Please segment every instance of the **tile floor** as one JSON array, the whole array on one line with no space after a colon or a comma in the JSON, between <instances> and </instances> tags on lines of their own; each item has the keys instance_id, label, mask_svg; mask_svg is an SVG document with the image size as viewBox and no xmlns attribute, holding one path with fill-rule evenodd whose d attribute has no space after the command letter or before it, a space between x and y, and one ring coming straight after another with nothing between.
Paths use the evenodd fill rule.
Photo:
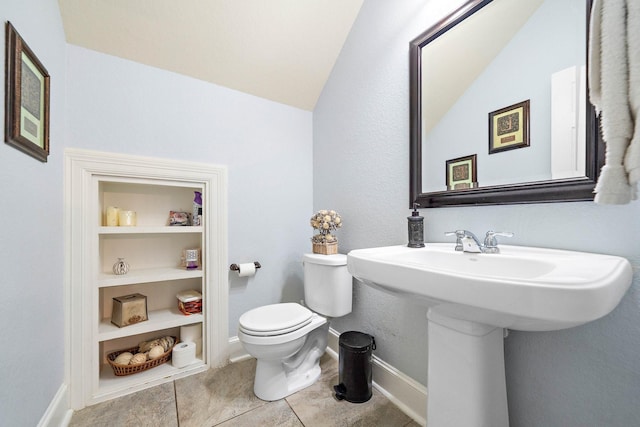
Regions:
<instances>
[{"instance_id":1,"label":"tile floor","mask_svg":"<svg viewBox=\"0 0 640 427\"><path fill-rule=\"evenodd\" d=\"M314 427L363 426L416 427L420 426L401 411L374 388L372 397L368 402L358 404L335 400L332 386L338 383L338 365L334 359L326 355L321 359L322 376L315 384L284 399L273 402L266 402L256 398L252 391L255 368L255 359L250 359L174 381L129 395L88 407L74 413L69 427L173 427L241 427L245 426Z\"/></svg>"}]
</instances>

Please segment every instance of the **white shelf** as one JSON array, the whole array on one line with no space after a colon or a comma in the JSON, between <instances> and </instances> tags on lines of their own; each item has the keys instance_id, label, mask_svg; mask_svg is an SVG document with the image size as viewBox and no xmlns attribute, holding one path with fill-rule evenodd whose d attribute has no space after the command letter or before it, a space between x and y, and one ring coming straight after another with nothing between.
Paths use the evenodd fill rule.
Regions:
<instances>
[{"instance_id":1,"label":"white shelf","mask_svg":"<svg viewBox=\"0 0 640 427\"><path fill-rule=\"evenodd\" d=\"M70 224L66 257L70 262L68 291L70 298L67 362L70 368L70 407L75 410L205 370L213 363L220 366L226 356L223 350L228 343L227 226L227 174L226 167L165 159L156 159L83 150L67 149L65 153L65 192L71 196L65 207L66 222ZM104 358L106 352L132 347L143 339L169 334L176 335L181 326L202 324L202 354L194 364L181 369L174 368L169 362L143 372L125 376L115 376ZM147 298L149 320L121 328L110 323L113 296L142 292ZM168 216L172 210L191 211L195 190L202 193L203 226L168 226ZM137 212L137 226L129 227L102 226L108 206L117 206ZM178 310L176 293L188 289L196 289L203 294L202 314L185 315ZM189 270L180 266L180 258L188 248L200 248L199 269ZM126 275L114 275L111 270L113 263L122 257L132 266Z\"/></svg>"},{"instance_id":2,"label":"white shelf","mask_svg":"<svg viewBox=\"0 0 640 427\"><path fill-rule=\"evenodd\" d=\"M200 226L134 226L130 227L110 226L100 226L97 232L102 235L113 234L165 234L174 233L178 234L185 233L203 233L204 227Z\"/></svg>"},{"instance_id":3,"label":"white shelf","mask_svg":"<svg viewBox=\"0 0 640 427\"><path fill-rule=\"evenodd\" d=\"M166 382L166 378L170 377L175 379L206 370L208 367L201 359L197 358L195 362L182 368L177 368L173 367L171 361L147 370L126 376L117 376L113 373L113 369L106 363L101 366L98 386L99 392L94 395L96 401L106 400L115 396L120 396L124 392L131 392L154 386L161 383Z\"/></svg>"},{"instance_id":4,"label":"white shelf","mask_svg":"<svg viewBox=\"0 0 640 427\"><path fill-rule=\"evenodd\" d=\"M97 282L97 287L104 287L128 285L131 284L146 283L194 278L199 278L203 277L203 272L201 268L189 270L185 268L167 267L163 268L144 269L134 270L130 270L126 275L116 275L112 273L100 273Z\"/></svg>"},{"instance_id":5,"label":"white shelf","mask_svg":"<svg viewBox=\"0 0 640 427\"><path fill-rule=\"evenodd\" d=\"M148 313L148 320L133 325L127 326L121 328L111 323L110 319L104 319L99 323L97 341L104 341L136 335L154 331L172 328L196 323L200 323L204 321L204 315L200 314L185 315L179 311L177 307L175 308L152 311Z\"/></svg>"}]
</instances>

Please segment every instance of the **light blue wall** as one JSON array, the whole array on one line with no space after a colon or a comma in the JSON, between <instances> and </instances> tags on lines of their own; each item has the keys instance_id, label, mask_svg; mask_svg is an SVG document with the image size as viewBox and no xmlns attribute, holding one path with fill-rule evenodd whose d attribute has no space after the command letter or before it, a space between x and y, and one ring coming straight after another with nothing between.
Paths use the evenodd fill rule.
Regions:
<instances>
[{"instance_id":1,"label":"light blue wall","mask_svg":"<svg viewBox=\"0 0 640 427\"><path fill-rule=\"evenodd\" d=\"M0 357L0 426L35 426L64 382L64 322L63 269L64 265L63 222L63 187L62 156L64 145L65 99L65 39L57 3L49 0L4 0L0 3L1 41L3 62L5 53L5 21L11 22L51 75L50 155L48 163L43 163L0 141L0 210L3 216L0 238L0 259L2 306L0 313L3 348ZM4 102L0 102L0 116L4 122ZM5 90L3 71L1 93L4 101Z\"/></svg>"},{"instance_id":2,"label":"light blue wall","mask_svg":"<svg viewBox=\"0 0 640 427\"><path fill-rule=\"evenodd\" d=\"M539 333L512 332L505 342L508 395L512 427L561 426L565 427L606 426L626 427L637 424L640 417L640 356L640 281L638 274L640 247L637 241L640 234L640 201L624 206L599 206L589 202L572 203L431 209L421 211L426 218L425 236L428 241L447 241L443 232L463 227L480 234L489 229L514 231L516 236L509 242L514 244L599 252L624 256L633 263L635 274L632 287L617 309L604 318L587 325L562 331ZM329 208L340 212L345 224L338 234L342 253L357 248L407 243L406 218L409 213L409 98L408 43L447 12L438 0L406 0L402 2L366 0L314 112L314 209ZM365 331L377 337L376 355L423 384L427 381L427 352L426 310L356 283L354 310L351 315L333 321L333 326L340 332L353 329Z\"/></svg>"},{"instance_id":3,"label":"light blue wall","mask_svg":"<svg viewBox=\"0 0 640 427\"><path fill-rule=\"evenodd\" d=\"M575 49L576 45L584 47L586 38L585 5L583 0L547 0L536 11L529 20L478 77L425 138L423 154L423 192L446 191L445 174L445 160L477 154L477 176L479 186L503 185L517 182L546 180L551 178L551 75L571 66L585 66L586 49ZM530 147L507 151L492 155L488 155L488 113L526 100L530 100ZM466 116L463 127L459 119ZM540 29L546 30L540 35Z\"/></svg>"},{"instance_id":4,"label":"light blue wall","mask_svg":"<svg viewBox=\"0 0 640 427\"><path fill-rule=\"evenodd\" d=\"M298 301L303 298L302 281L302 253L310 250L308 218L312 215L312 139L312 113L199 80L75 46L68 45L68 106L67 145L72 147L201 162L228 166L229 263L260 261L262 267L253 278L241 278L230 272L229 337L236 336L238 317L250 308L282 301Z\"/></svg>"},{"instance_id":5,"label":"light blue wall","mask_svg":"<svg viewBox=\"0 0 640 427\"><path fill-rule=\"evenodd\" d=\"M235 336L239 314L256 306L283 301L298 301L303 298L301 253L309 250L311 231L307 222L312 212L312 113L176 74L66 44L57 3L43 0L12 0L0 2L0 18L11 21L51 73L51 153L48 163L42 163L5 144L0 144L0 191L5 218L0 247L0 261L3 273L2 287L4 306L0 313L6 347L0 358L0 425L11 427L33 426L38 424L57 392L64 388L64 306L63 153L65 147L71 147L227 165L229 173L229 262L260 261L263 267L255 277L241 279L230 273L229 336Z\"/></svg>"},{"instance_id":6,"label":"light blue wall","mask_svg":"<svg viewBox=\"0 0 640 427\"><path fill-rule=\"evenodd\" d=\"M12 0L0 2L0 18L12 21L52 74L51 156L45 165L5 144L0 144L0 184L5 222L0 250L5 305L0 315L9 349L0 357L0 424L11 426L36 425L64 381L62 152L65 146L229 164L230 205L229 262L259 260L265 266L255 278L243 282L231 276L230 336L240 313L251 307L281 300L295 301L301 297L301 253L309 250L308 218L316 208L338 209L346 223L339 233L341 252L363 247L405 243L408 196L408 42L443 15L453 2L367 0L313 115L313 145L312 149L312 114L187 78L65 44L57 3L43 0ZM637 424L640 414L636 399L640 394L640 285L636 274L633 286L617 310L602 320L571 330L542 333L512 333L506 342L506 361L512 426L627 426ZM463 226L480 233L489 228L515 231L513 243L612 253L628 257L637 271L640 258L638 246L640 201L627 206L609 207L585 203L424 210L427 240L444 242L443 231ZM426 383L426 310L357 284L353 315L332 322L338 330L356 329L373 333L379 346L375 354L422 383Z\"/></svg>"}]
</instances>

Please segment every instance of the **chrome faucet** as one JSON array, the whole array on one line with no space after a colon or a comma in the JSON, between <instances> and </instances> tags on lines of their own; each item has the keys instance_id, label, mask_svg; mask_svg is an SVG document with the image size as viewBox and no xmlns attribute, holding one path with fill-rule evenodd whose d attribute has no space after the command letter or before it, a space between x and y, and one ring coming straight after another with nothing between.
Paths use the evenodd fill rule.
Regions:
<instances>
[{"instance_id":1,"label":"chrome faucet","mask_svg":"<svg viewBox=\"0 0 640 427\"><path fill-rule=\"evenodd\" d=\"M465 230L457 230L450 232L445 232L446 237L456 235L456 243L455 250L458 251L474 253L484 253L495 254L500 252L496 236L512 237L514 233L508 232L503 232L487 231L483 245L479 240L471 231Z\"/></svg>"}]
</instances>

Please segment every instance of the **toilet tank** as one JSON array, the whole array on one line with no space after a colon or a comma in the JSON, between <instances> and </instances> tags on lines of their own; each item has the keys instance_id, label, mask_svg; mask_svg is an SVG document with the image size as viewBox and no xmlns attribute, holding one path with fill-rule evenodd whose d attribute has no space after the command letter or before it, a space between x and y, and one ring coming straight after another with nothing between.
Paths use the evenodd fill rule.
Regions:
<instances>
[{"instance_id":1,"label":"toilet tank","mask_svg":"<svg viewBox=\"0 0 640 427\"><path fill-rule=\"evenodd\" d=\"M304 284L305 304L312 310L322 315L330 317L339 317L350 313L352 309L352 278L347 269L347 256L343 254L326 255L318 254L304 254L303 258L304 272Z\"/></svg>"}]
</instances>

